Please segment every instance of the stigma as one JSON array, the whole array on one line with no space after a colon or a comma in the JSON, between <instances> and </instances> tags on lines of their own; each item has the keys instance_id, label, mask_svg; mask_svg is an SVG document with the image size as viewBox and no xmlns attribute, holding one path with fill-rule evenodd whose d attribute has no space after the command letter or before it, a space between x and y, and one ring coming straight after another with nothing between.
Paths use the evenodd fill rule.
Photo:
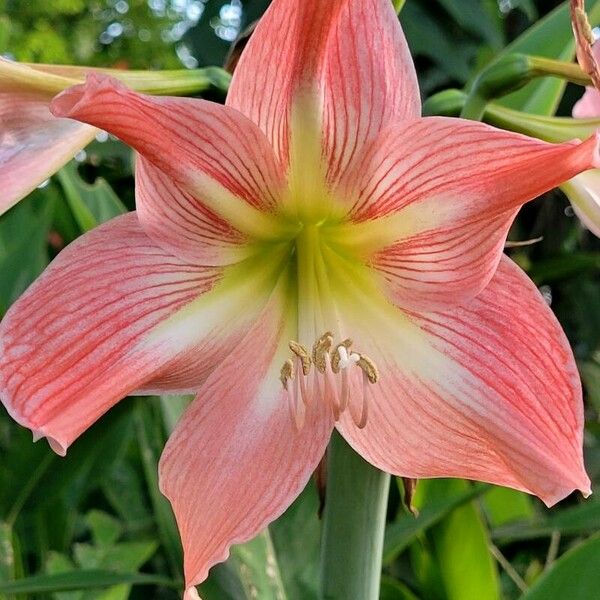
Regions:
<instances>
[{"instance_id":1,"label":"stigma","mask_svg":"<svg viewBox=\"0 0 600 600\"><path fill-rule=\"evenodd\" d=\"M289 342L291 357L284 362L280 372L280 380L287 395L291 418L297 430L301 430L305 423L306 411L313 399L328 404L335 420L339 420L341 414L347 410L356 426L361 429L366 426L371 392L369 387L379 381L379 372L374 362L367 356L353 349L353 340L345 339L336 344L332 332L325 332L314 343L310 352L306 347L294 340Z\"/></svg>"}]
</instances>

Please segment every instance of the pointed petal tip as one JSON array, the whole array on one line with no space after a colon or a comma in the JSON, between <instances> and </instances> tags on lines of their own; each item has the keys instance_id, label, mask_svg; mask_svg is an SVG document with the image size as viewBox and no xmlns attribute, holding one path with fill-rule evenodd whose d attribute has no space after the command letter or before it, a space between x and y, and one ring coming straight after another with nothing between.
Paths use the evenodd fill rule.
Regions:
<instances>
[{"instance_id":1,"label":"pointed petal tip","mask_svg":"<svg viewBox=\"0 0 600 600\"><path fill-rule=\"evenodd\" d=\"M48 434L43 427L39 428L35 427L26 417L16 412L8 401L3 398L2 403L5 407L10 417L21 426L29 429L32 433L33 442L36 443L45 437L51 449L58 455L62 457L66 456L67 451L69 444L54 437Z\"/></svg>"},{"instance_id":2,"label":"pointed petal tip","mask_svg":"<svg viewBox=\"0 0 600 600\"><path fill-rule=\"evenodd\" d=\"M100 73L91 72L87 74L85 83L72 86L59 94L54 98L50 104L50 111L55 117L62 118L74 118L76 119L80 108L87 106L92 103L94 98L99 92L108 90L117 92L124 88L123 84L116 79L108 75Z\"/></svg>"},{"instance_id":3,"label":"pointed petal tip","mask_svg":"<svg viewBox=\"0 0 600 600\"><path fill-rule=\"evenodd\" d=\"M556 490L540 496L540 498L549 509L575 492L580 492L585 500L592 495L591 482L583 466L581 466L577 474L570 474L570 477L564 479L564 484L556 486Z\"/></svg>"},{"instance_id":4,"label":"pointed petal tip","mask_svg":"<svg viewBox=\"0 0 600 600\"><path fill-rule=\"evenodd\" d=\"M195 587L191 586L192 587L189 587L184 591L183 600L201 600L201 599Z\"/></svg>"}]
</instances>

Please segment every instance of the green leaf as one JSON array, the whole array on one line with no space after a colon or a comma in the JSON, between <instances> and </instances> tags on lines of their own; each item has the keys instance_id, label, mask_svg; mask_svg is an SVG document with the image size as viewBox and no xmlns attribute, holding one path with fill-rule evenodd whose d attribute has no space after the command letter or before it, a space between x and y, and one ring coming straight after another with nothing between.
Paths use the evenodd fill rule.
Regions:
<instances>
[{"instance_id":1,"label":"green leaf","mask_svg":"<svg viewBox=\"0 0 600 600\"><path fill-rule=\"evenodd\" d=\"M398 520L387 527L385 535L383 564L388 564L392 561L424 532L445 518L455 509L462 506L485 493L490 487L486 485L480 484L449 494L446 498L430 499L422 508L416 518L409 514L403 514Z\"/></svg>"},{"instance_id":2,"label":"green leaf","mask_svg":"<svg viewBox=\"0 0 600 600\"><path fill-rule=\"evenodd\" d=\"M12 579L14 575L14 567L15 563L13 546L12 541L12 528L7 524L3 522L0 522L0 581L4 581Z\"/></svg>"},{"instance_id":3,"label":"green leaf","mask_svg":"<svg viewBox=\"0 0 600 600\"><path fill-rule=\"evenodd\" d=\"M93 542L97 546L111 546L118 540L122 533L123 528L119 521L106 513L98 510L92 510L86 514L85 520L92 533Z\"/></svg>"},{"instance_id":4,"label":"green leaf","mask_svg":"<svg viewBox=\"0 0 600 600\"><path fill-rule=\"evenodd\" d=\"M599 413L600 411L600 363L593 361L588 361L579 364L579 370L590 402Z\"/></svg>"},{"instance_id":5,"label":"green leaf","mask_svg":"<svg viewBox=\"0 0 600 600\"><path fill-rule=\"evenodd\" d=\"M167 587L177 588L181 586L181 582L176 582L164 576L134 573L126 573L104 570L78 570L73 572L52 574L36 575L10 582L0 582L0 593L27 594L40 594L67 591L85 590L108 587L121 584L136 585L157 585Z\"/></svg>"},{"instance_id":6,"label":"green leaf","mask_svg":"<svg viewBox=\"0 0 600 600\"><path fill-rule=\"evenodd\" d=\"M517 521L525 521L531 519L535 516L535 512L531 496L513 489L497 486L493 486L489 491L482 499L482 503L489 522L492 527L496 527Z\"/></svg>"},{"instance_id":7,"label":"green leaf","mask_svg":"<svg viewBox=\"0 0 600 600\"><path fill-rule=\"evenodd\" d=\"M321 522L319 518L319 499L315 484L309 484L287 511L276 521L269 526L274 547L276 551L286 590L290 598L316 598L318 594L318 586L320 566L320 556Z\"/></svg>"},{"instance_id":8,"label":"green leaf","mask_svg":"<svg viewBox=\"0 0 600 600\"><path fill-rule=\"evenodd\" d=\"M439 2L459 25L465 30L476 34L479 38L488 42L491 46L497 50L501 48L504 44L503 24L497 2L493 0L438 0Z\"/></svg>"},{"instance_id":9,"label":"green leaf","mask_svg":"<svg viewBox=\"0 0 600 600\"><path fill-rule=\"evenodd\" d=\"M429 531L427 537L431 542L436 565L447 600L496 600L500 598L499 582L495 562L488 549L488 533L477 505L472 502L455 509ZM463 480L453 479L434 479L420 481L415 498L415 506L426 507L429 502L438 502L453 494L459 494L469 490L469 484Z\"/></svg>"},{"instance_id":10,"label":"green leaf","mask_svg":"<svg viewBox=\"0 0 600 600\"><path fill-rule=\"evenodd\" d=\"M521 600L590 600L597 597L600 589L600 535L596 535L566 553L554 564L553 568L542 575L524 596Z\"/></svg>"},{"instance_id":11,"label":"green leaf","mask_svg":"<svg viewBox=\"0 0 600 600\"><path fill-rule=\"evenodd\" d=\"M46 505L58 497L65 498L68 506L76 506L82 496L89 493L107 474L110 467L123 453L131 438L132 430L131 418L132 406L130 402L123 402L108 413L84 435L73 444L65 458L54 460L52 468L37 482L28 501L29 505L40 506Z\"/></svg>"},{"instance_id":12,"label":"green leaf","mask_svg":"<svg viewBox=\"0 0 600 600\"><path fill-rule=\"evenodd\" d=\"M531 521L495 528L492 533L494 538L500 540L502 544L523 540L547 537L551 536L553 532L558 531L564 536L573 535L584 535L597 529L600 522L600 501L590 499L584 503L568 508L544 514L549 515Z\"/></svg>"},{"instance_id":13,"label":"green leaf","mask_svg":"<svg viewBox=\"0 0 600 600\"><path fill-rule=\"evenodd\" d=\"M532 265L528 272L531 278L538 284L547 283L552 283L561 280L576 277L586 273L592 273L600 270L600 253L588 252L590 253L578 252L537 261Z\"/></svg>"},{"instance_id":14,"label":"green leaf","mask_svg":"<svg viewBox=\"0 0 600 600\"><path fill-rule=\"evenodd\" d=\"M58 172L58 177L74 217L83 232L88 231L100 224L114 217L127 212L127 210L105 179L99 178L93 184L89 184L80 177L77 171L76 163L71 162Z\"/></svg>"},{"instance_id":15,"label":"green leaf","mask_svg":"<svg viewBox=\"0 0 600 600\"><path fill-rule=\"evenodd\" d=\"M43 189L37 190L29 197L20 202L7 213L0 218L0 297L0 315L5 312L8 308L45 268L49 262L47 240L50 229L57 191L54 186L50 185Z\"/></svg>"},{"instance_id":16,"label":"green leaf","mask_svg":"<svg viewBox=\"0 0 600 600\"><path fill-rule=\"evenodd\" d=\"M383 574L381 582L381 586L379 600L419 600L419 598L403 583Z\"/></svg>"},{"instance_id":17,"label":"green leaf","mask_svg":"<svg viewBox=\"0 0 600 600\"><path fill-rule=\"evenodd\" d=\"M268 528L252 540L243 545L233 546L231 553L232 561L236 568L248 599L259 598L266 600L285 600L287 597L284 589L279 566Z\"/></svg>"},{"instance_id":18,"label":"green leaf","mask_svg":"<svg viewBox=\"0 0 600 600\"><path fill-rule=\"evenodd\" d=\"M139 398L136 402L135 418L139 448L147 487L162 544L168 556L172 572L177 574L181 567L183 558L181 544L173 512L168 501L159 491L158 478L158 465L159 457L165 442L165 435L162 426L162 417L158 406L159 398Z\"/></svg>"}]
</instances>

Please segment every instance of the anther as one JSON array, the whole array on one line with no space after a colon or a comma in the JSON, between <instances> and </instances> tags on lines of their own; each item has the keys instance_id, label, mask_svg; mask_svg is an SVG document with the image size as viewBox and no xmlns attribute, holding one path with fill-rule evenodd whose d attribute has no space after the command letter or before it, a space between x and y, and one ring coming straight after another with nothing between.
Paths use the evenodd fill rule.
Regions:
<instances>
[{"instance_id":1,"label":"anther","mask_svg":"<svg viewBox=\"0 0 600 600\"><path fill-rule=\"evenodd\" d=\"M357 364L362 370L366 375L370 383L373 384L377 383L379 376L379 372L376 365L370 358L366 356L361 354L357 363Z\"/></svg>"},{"instance_id":2,"label":"anther","mask_svg":"<svg viewBox=\"0 0 600 600\"><path fill-rule=\"evenodd\" d=\"M325 332L314 344L312 350L312 360L316 368L321 374L325 373L327 365L326 355L329 353L333 344L333 334L330 332Z\"/></svg>"},{"instance_id":3,"label":"anther","mask_svg":"<svg viewBox=\"0 0 600 600\"><path fill-rule=\"evenodd\" d=\"M284 362L284 363L281 369L280 374L280 380L283 386L286 391L288 390L288 381L294 379L294 369L293 362L290 358Z\"/></svg>"},{"instance_id":4,"label":"anther","mask_svg":"<svg viewBox=\"0 0 600 600\"><path fill-rule=\"evenodd\" d=\"M300 359L303 373L306 377L310 373L311 363L311 358L307 350L304 346L299 343L294 341L290 341L289 346L290 350Z\"/></svg>"}]
</instances>

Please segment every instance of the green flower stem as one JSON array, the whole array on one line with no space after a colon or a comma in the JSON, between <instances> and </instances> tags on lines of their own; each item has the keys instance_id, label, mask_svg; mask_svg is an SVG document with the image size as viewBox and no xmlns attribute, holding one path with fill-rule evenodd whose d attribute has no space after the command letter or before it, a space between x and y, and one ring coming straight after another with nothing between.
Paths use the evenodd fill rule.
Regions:
<instances>
[{"instance_id":1,"label":"green flower stem","mask_svg":"<svg viewBox=\"0 0 600 600\"><path fill-rule=\"evenodd\" d=\"M529 61L531 78L550 76L555 76L575 84L583 86L589 86L594 85L590 77L576 63L557 60L536 56L529 56Z\"/></svg>"},{"instance_id":2,"label":"green flower stem","mask_svg":"<svg viewBox=\"0 0 600 600\"><path fill-rule=\"evenodd\" d=\"M550 142L562 142L574 139L586 139L592 135L600 128L600 118L586 119L537 115L507 108L495 103L490 102L485 108L482 120L497 127L535 137ZM466 99L466 94L460 90L448 89L432 96L424 103L423 111L426 116L440 115L445 116L459 116Z\"/></svg>"},{"instance_id":3,"label":"green flower stem","mask_svg":"<svg viewBox=\"0 0 600 600\"><path fill-rule=\"evenodd\" d=\"M203 69L164 71L113 71L114 76L124 80L129 86L134 88L138 91L156 95L194 95L213 90L224 95L228 92L231 75L219 67L208 67Z\"/></svg>"},{"instance_id":4,"label":"green flower stem","mask_svg":"<svg viewBox=\"0 0 600 600\"><path fill-rule=\"evenodd\" d=\"M482 120L488 102L494 98L498 98L521 88L534 79L539 77L554 76L579 85L592 85L589 77L577 64L535 56L530 56L522 54L510 54L491 64L479 74L469 91L461 113L461 117L476 120Z\"/></svg>"},{"instance_id":5,"label":"green flower stem","mask_svg":"<svg viewBox=\"0 0 600 600\"><path fill-rule=\"evenodd\" d=\"M323 524L321 578L321 600L377 600L379 596L384 535L390 476L373 467L354 452L338 433L334 432L328 450L328 470L326 496Z\"/></svg>"}]
</instances>

